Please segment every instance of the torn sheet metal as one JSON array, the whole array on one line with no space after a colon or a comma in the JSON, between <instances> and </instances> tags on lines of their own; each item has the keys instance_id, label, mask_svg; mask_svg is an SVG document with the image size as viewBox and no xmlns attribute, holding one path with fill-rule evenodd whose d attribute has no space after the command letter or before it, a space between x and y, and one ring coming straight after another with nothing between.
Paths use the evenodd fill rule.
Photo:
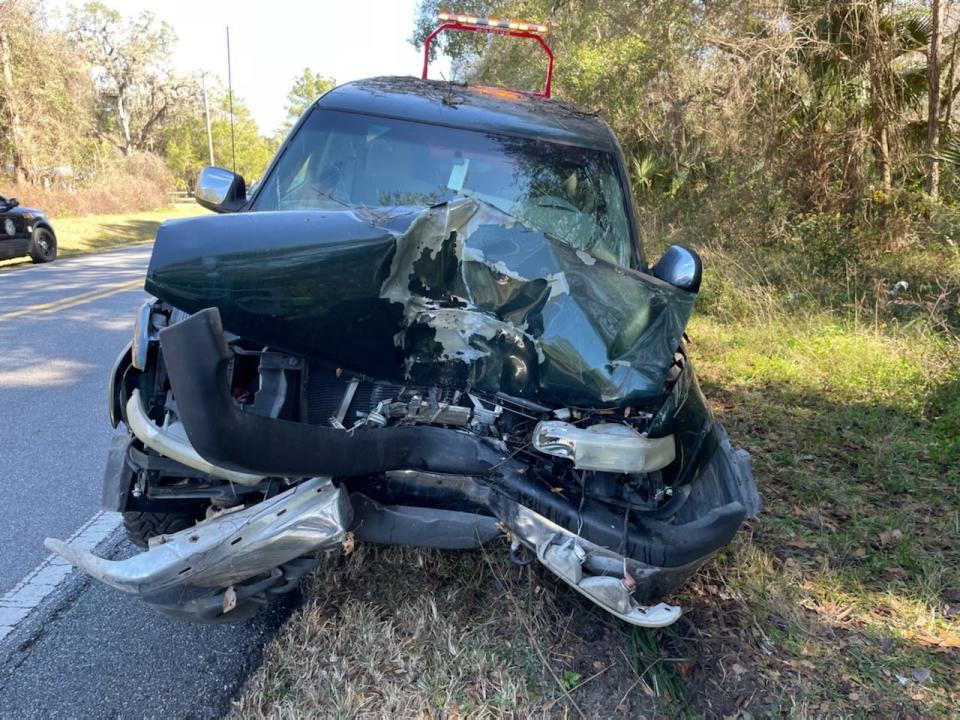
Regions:
<instances>
[{"instance_id":1,"label":"torn sheet metal","mask_svg":"<svg viewBox=\"0 0 960 720\"><path fill-rule=\"evenodd\" d=\"M604 609L622 620L638 626L656 628L670 625L678 619L683 611L678 607L662 603L652 606L641 605L632 596L632 591L626 581L636 584L629 576L624 563L623 577L600 575L584 575L583 568L587 553L576 537L570 537L558 542L556 535L552 537L537 548L537 559L566 583Z\"/></svg>"},{"instance_id":2,"label":"torn sheet metal","mask_svg":"<svg viewBox=\"0 0 960 720\"><path fill-rule=\"evenodd\" d=\"M620 619L637 626L654 628L667 626L676 621L682 613L682 609L662 602L652 606L642 605L635 596L644 597L663 595L660 591L653 590L653 586L681 582L708 558L701 560L687 567L675 568L654 568L599 546L562 528L544 517L521 506L516 506L513 511L504 515L502 521L524 545L535 551L538 561L572 588Z\"/></svg>"},{"instance_id":3,"label":"torn sheet metal","mask_svg":"<svg viewBox=\"0 0 960 720\"><path fill-rule=\"evenodd\" d=\"M465 199L416 212L395 209L388 215L357 211L260 213L203 217L165 224L159 231L145 289L189 313L215 305L229 331L256 341L331 362L379 378L496 392L562 406L619 407L651 401L659 396L696 296L650 276L595 258L476 199Z\"/></svg>"}]
</instances>

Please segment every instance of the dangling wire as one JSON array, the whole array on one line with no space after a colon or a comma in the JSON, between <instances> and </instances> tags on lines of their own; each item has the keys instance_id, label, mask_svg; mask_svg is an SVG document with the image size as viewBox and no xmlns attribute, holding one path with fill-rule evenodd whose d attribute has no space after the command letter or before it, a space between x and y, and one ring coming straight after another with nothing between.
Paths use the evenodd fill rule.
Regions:
<instances>
[{"instance_id":1,"label":"dangling wire","mask_svg":"<svg viewBox=\"0 0 960 720\"><path fill-rule=\"evenodd\" d=\"M581 488L581 495L578 509L577 520L577 530L576 534L578 538L580 538L583 525L583 510L585 502L586 494L584 475L583 473L577 474L574 470L574 474Z\"/></svg>"},{"instance_id":2,"label":"dangling wire","mask_svg":"<svg viewBox=\"0 0 960 720\"><path fill-rule=\"evenodd\" d=\"M622 538L618 554L626 557L626 552L628 533L628 527L630 511L631 507L627 506L624 510L624 518Z\"/></svg>"}]
</instances>

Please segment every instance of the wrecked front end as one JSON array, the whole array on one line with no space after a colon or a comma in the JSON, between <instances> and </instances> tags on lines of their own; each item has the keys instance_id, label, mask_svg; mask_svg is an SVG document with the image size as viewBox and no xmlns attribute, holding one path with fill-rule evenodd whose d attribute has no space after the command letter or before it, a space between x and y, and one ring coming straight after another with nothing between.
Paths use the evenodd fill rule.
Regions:
<instances>
[{"instance_id":1,"label":"wrecked front end","mask_svg":"<svg viewBox=\"0 0 960 720\"><path fill-rule=\"evenodd\" d=\"M681 610L662 602L760 509L747 453L734 450L710 411L680 343L696 294L587 254L472 198L421 210L266 213L193 219L165 224L158 235L146 288L160 299L141 313L135 341L113 373L112 414L132 431L115 448L105 483L104 504L115 511L185 516L184 530L153 536L145 553L112 562L49 540L50 547L93 576L169 612L196 619L240 618L292 586L327 552L356 541L465 549L506 535L515 558L526 552L583 595L628 623L654 627L674 622Z\"/></svg>"}]
</instances>

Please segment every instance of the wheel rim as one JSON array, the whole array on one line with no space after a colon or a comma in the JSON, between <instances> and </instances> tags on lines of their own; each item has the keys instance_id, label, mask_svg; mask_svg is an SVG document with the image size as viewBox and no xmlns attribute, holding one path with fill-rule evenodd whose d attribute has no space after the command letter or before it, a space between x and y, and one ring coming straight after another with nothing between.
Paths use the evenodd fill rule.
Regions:
<instances>
[{"instance_id":1,"label":"wheel rim","mask_svg":"<svg viewBox=\"0 0 960 720\"><path fill-rule=\"evenodd\" d=\"M42 257L49 258L52 253L53 244L49 235L46 231L39 231L36 241L36 245Z\"/></svg>"}]
</instances>

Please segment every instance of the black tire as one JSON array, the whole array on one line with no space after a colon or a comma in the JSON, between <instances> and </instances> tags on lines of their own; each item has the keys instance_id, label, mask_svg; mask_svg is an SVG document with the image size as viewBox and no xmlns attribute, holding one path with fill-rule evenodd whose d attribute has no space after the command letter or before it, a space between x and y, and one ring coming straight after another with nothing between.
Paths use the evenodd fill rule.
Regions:
<instances>
[{"instance_id":1,"label":"black tire","mask_svg":"<svg viewBox=\"0 0 960 720\"><path fill-rule=\"evenodd\" d=\"M150 538L160 535L172 534L191 527L195 524L195 519L188 515L165 513L137 512L123 512L123 526L129 540L138 547L146 548Z\"/></svg>"},{"instance_id":2,"label":"black tire","mask_svg":"<svg viewBox=\"0 0 960 720\"><path fill-rule=\"evenodd\" d=\"M43 263L50 262L56 259L57 255L57 242L55 236L48 228L38 227L34 231L29 250L29 255L34 263Z\"/></svg>"}]
</instances>

